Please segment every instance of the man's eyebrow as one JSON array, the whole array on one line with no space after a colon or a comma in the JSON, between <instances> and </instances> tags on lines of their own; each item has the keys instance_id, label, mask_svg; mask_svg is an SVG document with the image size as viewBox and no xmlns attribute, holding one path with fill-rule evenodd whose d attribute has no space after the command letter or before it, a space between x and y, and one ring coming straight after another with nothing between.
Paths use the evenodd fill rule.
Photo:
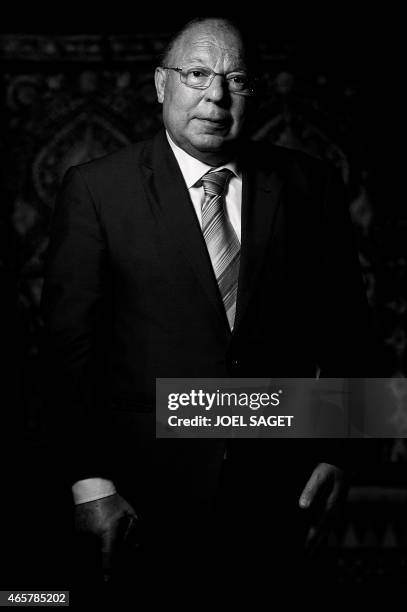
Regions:
<instances>
[{"instance_id":1,"label":"man's eyebrow","mask_svg":"<svg viewBox=\"0 0 407 612\"><path fill-rule=\"evenodd\" d=\"M191 57L193 58L188 58L184 60L183 64L189 64L196 63L203 67L207 67L207 59L206 61L200 57ZM247 72L247 68L244 63L243 65L239 65L228 72Z\"/></svg>"}]
</instances>

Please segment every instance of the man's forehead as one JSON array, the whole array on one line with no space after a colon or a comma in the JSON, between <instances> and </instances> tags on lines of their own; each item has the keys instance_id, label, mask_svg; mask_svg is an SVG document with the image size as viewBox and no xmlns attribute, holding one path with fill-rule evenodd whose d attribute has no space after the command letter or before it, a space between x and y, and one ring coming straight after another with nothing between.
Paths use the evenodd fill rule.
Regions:
<instances>
[{"instance_id":1,"label":"man's forehead","mask_svg":"<svg viewBox=\"0 0 407 612\"><path fill-rule=\"evenodd\" d=\"M212 41L198 41L179 49L178 58L182 61L201 61L203 62L213 60L215 61L220 58L229 62L234 63L244 64L244 55L242 51L239 47L229 46L225 46Z\"/></svg>"},{"instance_id":2,"label":"man's forehead","mask_svg":"<svg viewBox=\"0 0 407 612\"><path fill-rule=\"evenodd\" d=\"M244 55L244 49L240 37L233 30L222 28L195 28L190 31L186 31L176 46L175 53L183 59L188 59L197 56L209 57L216 56L230 56L231 59L243 59Z\"/></svg>"}]
</instances>

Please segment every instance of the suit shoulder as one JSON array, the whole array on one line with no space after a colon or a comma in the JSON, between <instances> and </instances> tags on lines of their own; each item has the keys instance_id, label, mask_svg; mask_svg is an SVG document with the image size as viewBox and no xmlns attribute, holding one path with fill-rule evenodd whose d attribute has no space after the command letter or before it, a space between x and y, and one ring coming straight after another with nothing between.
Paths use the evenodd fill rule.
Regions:
<instances>
[{"instance_id":1,"label":"suit shoulder","mask_svg":"<svg viewBox=\"0 0 407 612\"><path fill-rule=\"evenodd\" d=\"M84 178L93 182L94 180L103 181L120 178L120 176L125 176L133 172L136 166L139 165L140 161L151 147L151 140L149 139L125 146L114 152L78 165L74 166L81 174Z\"/></svg>"},{"instance_id":2,"label":"suit shoulder","mask_svg":"<svg viewBox=\"0 0 407 612\"><path fill-rule=\"evenodd\" d=\"M326 177L334 167L327 161L300 150L273 144L266 142L252 141L251 146L254 156L257 159L263 164L277 166L288 171L297 171L312 176L317 175Z\"/></svg>"}]
</instances>

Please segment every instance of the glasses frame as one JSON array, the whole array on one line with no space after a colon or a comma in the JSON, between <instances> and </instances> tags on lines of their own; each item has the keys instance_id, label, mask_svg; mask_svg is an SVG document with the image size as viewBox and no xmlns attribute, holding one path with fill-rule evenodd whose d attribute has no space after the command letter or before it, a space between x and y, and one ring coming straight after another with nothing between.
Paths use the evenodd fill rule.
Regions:
<instances>
[{"instance_id":1,"label":"glasses frame","mask_svg":"<svg viewBox=\"0 0 407 612\"><path fill-rule=\"evenodd\" d=\"M209 68L204 69L210 71L210 79L208 84L204 86L200 86L188 85L184 79L183 81L183 76L185 79L185 70L179 67L161 66L162 69L175 71L179 74L181 83L190 88L202 90L209 88L213 81L216 76L220 76L227 81L228 74L234 74L232 73L224 74L215 72ZM254 84L256 79L252 78L250 80L253 84L251 87L249 92L242 92L232 91L228 88L229 93L243 96L248 97L252 97L256 95L254 89Z\"/></svg>"}]
</instances>

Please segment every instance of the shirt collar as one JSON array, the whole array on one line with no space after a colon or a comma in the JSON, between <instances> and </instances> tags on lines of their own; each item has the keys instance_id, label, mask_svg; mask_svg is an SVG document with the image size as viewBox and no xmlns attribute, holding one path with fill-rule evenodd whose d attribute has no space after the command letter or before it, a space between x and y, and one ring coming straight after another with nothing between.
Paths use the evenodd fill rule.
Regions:
<instances>
[{"instance_id":1,"label":"shirt collar","mask_svg":"<svg viewBox=\"0 0 407 612\"><path fill-rule=\"evenodd\" d=\"M232 161L215 168L204 163L193 157L186 152L173 142L173 141L166 130L166 136L179 165L188 190L195 185L202 177L204 175L211 170L218 170L226 168L232 171L237 178L241 179L241 174L238 168L236 161Z\"/></svg>"}]
</instances>

